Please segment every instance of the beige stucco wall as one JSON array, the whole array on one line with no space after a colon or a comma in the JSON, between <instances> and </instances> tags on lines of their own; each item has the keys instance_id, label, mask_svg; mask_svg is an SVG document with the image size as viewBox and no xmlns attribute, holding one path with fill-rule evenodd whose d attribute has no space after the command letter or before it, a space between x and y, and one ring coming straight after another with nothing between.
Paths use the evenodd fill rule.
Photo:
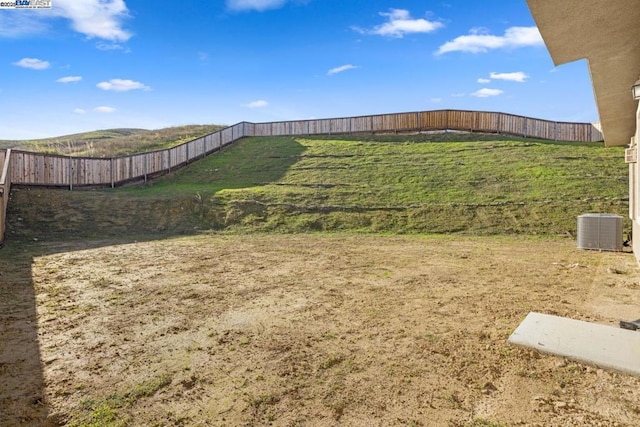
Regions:
<instances>
[{"instance_id":1,"label":"beige stucco wall","mask_svg":"<svg viewBox=\"0 0 640 427\"><path fill-rule=\"evenodd\" d=\"M638 262L640 262L640 163L629 163L629 216L632 221L632 248ZM637 154L640 133L640 104L636 111L636 118L637 124L635 137L630 141L631 147L635 149Z\"/></svg>"}]
</instances>

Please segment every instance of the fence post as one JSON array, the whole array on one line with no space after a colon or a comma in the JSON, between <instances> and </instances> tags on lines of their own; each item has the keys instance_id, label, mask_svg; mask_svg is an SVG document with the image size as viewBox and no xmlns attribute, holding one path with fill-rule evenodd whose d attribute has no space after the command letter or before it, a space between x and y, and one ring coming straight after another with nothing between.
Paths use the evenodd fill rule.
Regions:
<instances>
[{"instance_id":1,"label":"fence post","mask_svg":"<svg viewBox=\"0 0 640 427\"><path fill-rule=\"evenodd\" d=\"M114 158L110 158L110 172L111 188L114 188Z\"/></svg>"},{"instance_id":2,"label":"fence post","mask_svg":"<svg viewBox=\"0 0 640 427\"><path fill-rule=\"evenodd\" d=\"M73 189L73 159L72 157L68 157L70 165L69 170L69 186L71 192Z\"/></svg>"}]
</instances>

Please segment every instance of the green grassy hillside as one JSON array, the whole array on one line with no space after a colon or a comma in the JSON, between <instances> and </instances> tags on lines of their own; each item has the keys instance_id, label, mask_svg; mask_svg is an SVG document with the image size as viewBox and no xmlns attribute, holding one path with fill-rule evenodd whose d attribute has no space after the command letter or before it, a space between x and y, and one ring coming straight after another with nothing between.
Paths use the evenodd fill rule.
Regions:
<instances>
[{"instance_id":1,"label":"green grassy hillside","mask_svg":"<svg viewBox=\"0 0 640 427\"><path fill-rule=\"evenodd\" d=\"M153 130L124 128L120 129L109 129L35 140L0 140L0 148L13 148L31 151L78 156L109 157L124 155L167 148L216 131L225 127L218 125L189 125Z\"/></svg>"},{"instance_id":2,"label":"green grassy hillside","mask_svg":"<svg viewBox=\"0 0 640 427\"><path fill-rule=\"evenodd\" d=\"M567 143L507 138L493 135L448 134L439 134L309 138L290 137L246 138L207 158L147 184L138 184L119 189L57 194L59 208L52 205L54 211L67 210L66 232L81 229L95 229L97 233L124 232L189 232L196 229L225 229L291 232L317 230L340 230L378 232L405 232L495 234L563 234L575 232L577 215L587 212L606 212L627 215L627 171L621 148L604 148L602 143ZM50 216L38 211L37 204L20 189L14 199L23 206L13 208L22 219L13 229L24 230ZM98 217L91 227L82 223L92 217ZM51 190L37 190L39 197ZM54 220L47 228L56 227Z\"/></svg>"}]
</instances>

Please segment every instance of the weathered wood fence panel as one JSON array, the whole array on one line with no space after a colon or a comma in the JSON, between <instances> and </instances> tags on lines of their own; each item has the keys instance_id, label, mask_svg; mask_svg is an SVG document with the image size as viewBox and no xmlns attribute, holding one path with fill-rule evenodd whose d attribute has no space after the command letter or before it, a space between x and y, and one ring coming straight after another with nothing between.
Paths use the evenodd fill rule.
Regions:
<instances>
[{"instance_id":1,"label":"weathered wood fence panel","mask_svg":"<svg viewBox=\"0 0 640 427\"><path fill-rule=\"evenodd\" d=\"M72 184L75 186L82 186L86 185L91 186L104 184L110 181L111 163L109 159L87 158L72 158Z\"/></svg>"},{"instance_id":2,"label":"weathered wood fence panel","mask_svg":"<svg viewBox=\"0 0 640 427\"><path fill-rule=\"evenodd\" d=\"M341 118L337 119L330 119L330 134L347 134L351 132L351 125L350 127L351 122L349 118Z\"/></svg>"},{"instance_id":3,"label":"weathered wood fence panel","mask_svg":"<svg viewBox=\"0 0 640 427\"><path fill-rule=\"evenodd\" d=\"M476 129L475 122L476 115L475 112L467 111L448 110L448 114L447 121L449 128L455 130L472 131Z\"/></svg>"},{"instance_id":4,"label":"weathered wood fence panel","mask_svg":"<svg viewBox=\"0 0 640 427\"><path fill-rule=\"evenodd\" d=\"M448 129L448 123L447 121L448 115L445 109L444 111L428 111L419 113L420 115L421 130L441 130Z\"/></svg>"},{"instance_id":5,"label":"weathered wood fence panel","mask_svg":"<svg viewBox=\"0 0 640 427\"><path fill-rule=\"evenodd\" d=\"M515 135L524 135L524 127L525 121L523 117L508 114L504 114L500 116L500 121L498 129L498 133L501 133Z\"/></svg>"},{"instance_id":6,"label":"weathered wood fence panel","mask_svg":"<svg viewBox=\"0 0 640 427\"><path fill-rule=\"evenodd\" d=\"M11 186L11 168L12 164L11 160L12 154L10 149L8 150L0 150L0 246L2 246L4 242L6 227L6 215Z\"/></svg>"},{"instance_id":7,"label":"weathered wood fence panel","mask_svg":"<svg viewBox=\"0 0 640 427\"><path fill-rule=\"evenodd\" d=\"M291 135L305 135L309 133L309 122L307 121L295 121L290 123L290 128L289 130ZM247 135L251 135L251 133L247 133Z\"/></svg>"},{"instance_id":8,"label":"weathered wood fence panel","mask_svg":"<svg viewBox=\"0 0 640 427\"><path fill-rule=\"evenodd\" d=\"M225 128L225 129L221 131L221 146L223 147L233 142L233 130L230 128Z\"/></svg>"},{"instance_id":9,"label":"weathered wood fence panel","mask_svg":"<svg viewBox=\"0 0 640 427\"><path fill-rule=\"evenodd\" d=\"M132 168L130 157L120 157L122 158L117 158L112 162L113 171L113 175L111 185L118 183L130 181L133 177Z\"/></svg>"},{"instance_id":10,"label":"weathered wood fence panel","mask_svg":"<svg viewBox=\"0 0 640 427\"><path fill-rule=\"evenodd\" d=\"M147 158L148 174L153 175L151 174L156 174L163 171L168 169L168 162L164 151L153 151L155 152L150 152L146 154Z\"/></svg>"},{"instance_id":11,"label":"weathered wood fence panel","mask_svg":"<svg viewBox=\"0 0 640 427\"><path fill-rule=\"evenodd\" d=\"M70 157L28 152L13 150L11 157L11 181L15 183L21 183L38 185L44 182L54 185L68 186L71 181Z\"/></svg>"},{"instance_id":12,"label":"weathered wood fence panel","mask_svg":"<svg viewBox=\"0 0 640 427\"><path fill-rule=\"evenodd\" d=\"M254 125L254 136L270 136L271 134L271 123L258 123Z\"/></svg>"},{"instance_id":13,"label":"weathered wood fence panel","mask_svg":"<svg viewBox=\"0 0 640 427\"><path fill-rule=\"evenodd\" d=\"M278 136L289 135L288 124L287 122L280 122L278 123L272 123L272 128L271 135L276 136Z\"/></svg>"},{"instance_id":14,"label":"weathered wood fence panel","mask_svg":"<svg viewBox=\"0 0 640 427\"><path fill-rule=\"evenodd\" d=\"M391 129L387 129L386 130L385 125L389 126L389 120L385 121L385 116L383 115L372 116L372 131L375 132L379 132L387 130L388 131L393 130Z\"/></svg>"},{"instance_id":15,"label":"weathered wood fence panel","mask_svg":"<svg viewBox=\"0 0 640 427\"><path fill-rule=\"evenodd\" d=\"M396 131L403 131L420 130L421 127L419 117L419 113L401 113L396 115Z\"/></svg>"},{"instance_id":16,"label":"weathered wood fence panel","mask_svg":"<svg viewBox=\"0 0 640 427\"><path fill-rule=\"evenodd\" d=\"M524 136L531 137L543 138L548 139L555 139L555 123L547 121L529 118L526 118Z\"/></svg>"},{"instance_id":17,"label":"weathered wood fence panel","mask_svg":"<svg viewBox=\"0 0 640 427\"><path fill-rule=\"evenodd\" d=\"M187 164L187 153L185 145L180 145L169 149L170 166L172 170L182 164Z\"/></svg>"},{"instance_id":18,"label":"weathered wood fence panel","mask_svg":"<svg viewBox=\"0 0 640 427\"><path fill-rule=\"evenodd\" d=\"M316 125L311 127L315 130L309 132L312 134L330 134L331 132L331 120L329 119L322 119L320 120L315 120L311 123L316 123L314 124Z\"/></svg>"},{"instance_id":19,"label":"weathered wood fence panel","mask_svg":"<svg viewBox=\"0 0 640 427\"><path fill-rule=\"evenodd\" d=\"M363 117L355 117L351 119L351 126L352 132L373 132L372 118L368 116Z\"/></svg>"},{"instance_id":20,"label":"weathered wood fence panel","mask_svg":"<svg viewBox=\"0 0 640 427\"><path fill-rule=\"evenodd\" d=\"M500 115L492 113L482 112L477 112L476 118L475 129L482 132L497 132L499 127Z\"/></svg>"}]
</instances>

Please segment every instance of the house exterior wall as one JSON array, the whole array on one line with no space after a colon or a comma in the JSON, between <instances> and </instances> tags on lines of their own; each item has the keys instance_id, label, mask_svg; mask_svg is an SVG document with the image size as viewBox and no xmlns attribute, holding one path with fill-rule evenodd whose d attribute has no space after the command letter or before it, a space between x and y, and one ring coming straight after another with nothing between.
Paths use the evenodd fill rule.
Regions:
<instances>
[{"instance_id":1,"label":"house exterior wall","mask_svg":"<svg viewBox=\"0 0 640 427\"><path fill-rule=\"evenodd\" d=\"M637 161L633 163L629 163L629 216L632 222L632 248L637 260L640 264L640 165ZM638 159L638 142L640 142L640 104L636 113L636 119L637 123L635 136L631 138L630 144L630 148L636 151L636 159Z\"/></svg>"},{"instance_id":2,"label":"house exterior wall","mask_svg":"<svg viewBox=\"0 0 640 427\"><path fill-rule=\"evenodd\" d=\"M640 165L637 161L640 141L640 110L631 95L631 87L640 75L640 24L640 10L637 0L620 0L606 2L601 0L527 0L530 10L552 58L556 66L580 59L587 59L605 142L609 146L630 144L629 148L636 151L636 160L626 160L629 164L629 216L632 222L632 234L634 254L640 263Z\"/></svg>"}]
</instances>

